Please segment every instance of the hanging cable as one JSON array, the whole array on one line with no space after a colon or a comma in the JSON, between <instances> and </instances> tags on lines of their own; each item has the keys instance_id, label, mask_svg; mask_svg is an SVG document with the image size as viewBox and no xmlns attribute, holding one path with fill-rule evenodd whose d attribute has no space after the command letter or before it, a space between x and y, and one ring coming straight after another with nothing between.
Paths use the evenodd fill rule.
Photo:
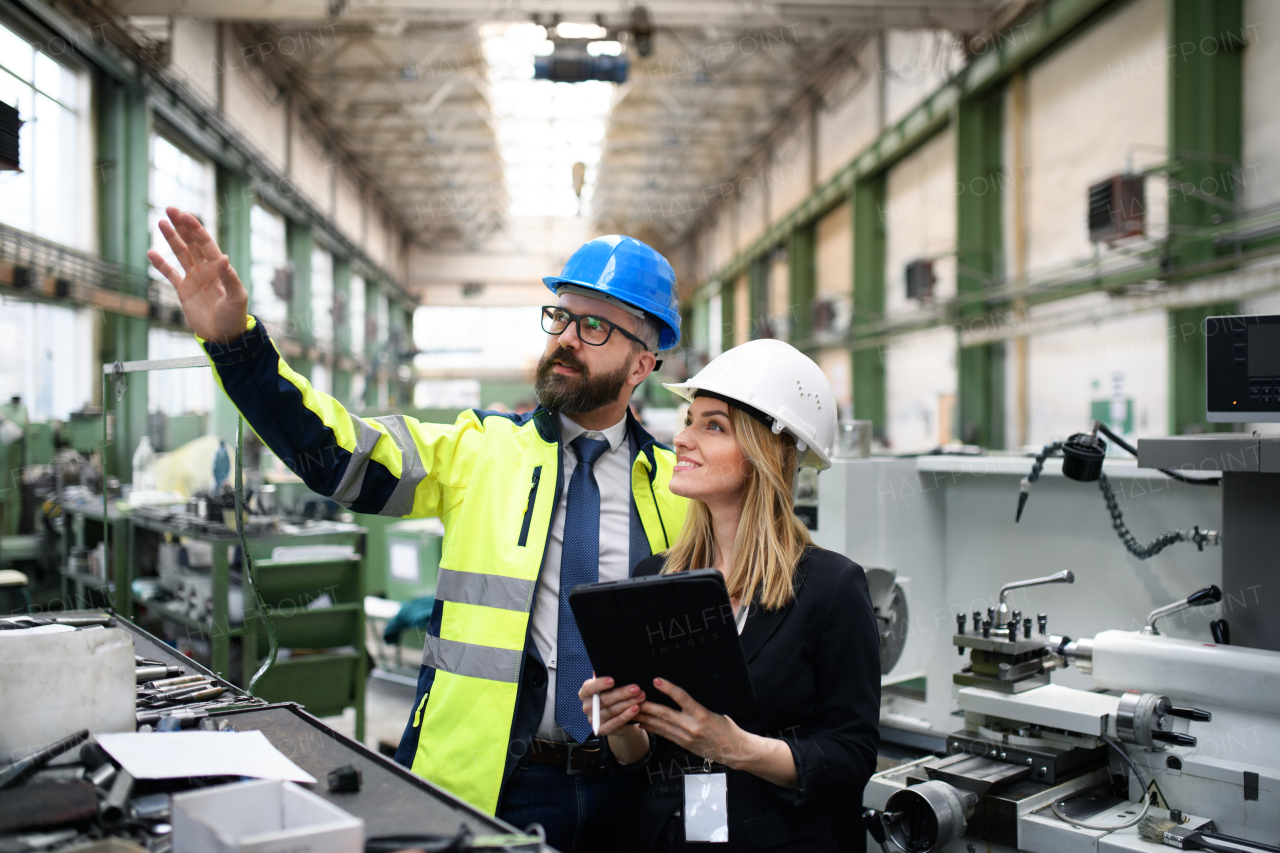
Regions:
<instances>
[{"instance_id":1,"label":"hanging cable","mask_svg":"<svg viewBox=\"0 0 1280 853\"><path fill-rule=\"evenodd\" d=\"M278 652L278 643L273 621L262 597L249 552L244 531L243 508L243 417L237 417L237 428L235 464L235 485L234 489L236 528L240 543L242 564L245 579L252 587L256 603L255 609L265 623L268 635L269 652L267 657L251 679L246 689L248 693L252 694L257 683L276 661ZM247 647L244 654L253 653Z\"/></svg>"},{"instance_id":2,"label":"hanging cable","mask_svg":"<svg viewBox=\"0 0 1280 853\"><path fill-rule=\"evenodd\" d=\"M1190 477L1178 471L1170 469L1157 469L1162 473L1172 478L1189 484L1200 485L1218 486L1221 482L1221 476L1199 477ZM1114 432L1103 422L1095 420L1094 425L1095 430L1104 434L1120 447L1137 459L1139 451Z\"/></svg>"},{"instance_id":3,"label":"hanging cable","mask_svg":"<svg viewBox=\"0 0 1280 853\"><path fill-rule=\"evenodd\" d=\"M1061 803L1055 801L1052 805L1052 811L1058 818L1071 825L1082 829L1100 831L1113 831L1127 828L1138 824L1146 815L1150 808L1152 797L1148 796L1145 778L1136 765L1121 746L1111 738L1104 735L1099 738L1113 749L1130 769L1138 783L1142 792L1141 797L1144 806L1137 815L1123 823L1112 825L1091 824L1067 816L1060 809Z\"/></svg>"}]
</instances>

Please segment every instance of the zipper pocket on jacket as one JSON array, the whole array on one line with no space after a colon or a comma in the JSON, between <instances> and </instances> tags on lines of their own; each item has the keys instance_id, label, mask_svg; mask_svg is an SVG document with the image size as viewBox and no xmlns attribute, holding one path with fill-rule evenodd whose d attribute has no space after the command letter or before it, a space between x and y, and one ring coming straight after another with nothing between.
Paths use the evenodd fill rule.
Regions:
<instances>
[{"instance_id":1,"label":"zipper pocket on jacket","mask_svg":"<svg viewBox=\"0 0 1280 853\"><path fill-rule=\"evenodd\" d=\"M542 466L538 466L533 470L532 481L517 546L526 547L532 516L532 511L534 507L539 486Z\"/></svg>"}]
</instances>

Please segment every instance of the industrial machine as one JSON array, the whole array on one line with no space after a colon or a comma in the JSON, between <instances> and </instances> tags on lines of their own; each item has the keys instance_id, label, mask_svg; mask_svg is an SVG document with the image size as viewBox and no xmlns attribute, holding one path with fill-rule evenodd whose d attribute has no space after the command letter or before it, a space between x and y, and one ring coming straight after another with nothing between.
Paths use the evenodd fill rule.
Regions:
<instances>
[{"instance_id":1,"label":"industrial machine","mask_svg":"<svg viewBox=\"0 0 1280 853\"><path fill-rule=\"evenodd\" d=\"M864 791L864 819L873 843L908 853L1022 850L1038 853L1149 851L1165 846L1222 851L1276 851L1280 836L1280 630L1273 587L1280 553L1267 544L1280 510L1280 440L1243 432L1140 440L1136 448L1096 421L1092 430L1046 446L1028 470L1026 458L859 460L835 466L836 477L820 483L815 539L860 561L893 568L912 605L901 661L913 671L887 673L881 732L891 741L911 732L935 754L877 773ZM1226 420L1254 421L1270 400L1250 386L1234 411L1221 403L1224 388L1261 380L1279 318L1212 318L1208 324L1208 406ZM918 671L926 675L926 695L908 703L891 688ZM1055 573L1023 580L1012 573L1029 565ZM1135 455L1135 463L1106 453L1108 442ZM1166 531L1147 544L1130 527Z\"/></svg>"},{"instance_id":2,"label":"industrial machine","mask_svg":"<svg viewBox=\"0 0 1280 853\"><path fill-rule=\"evenodd\" d=\"M1147 814L1177 823L1198 830L1212 821L1219 830L1269 845L1280 836L1280 653L1163 636L1157 624L1189 609L1220 603L1223 594L1213 586L1151 613L1141 631L1112 630L1076 640L1045 632L1046 614L1038 614L1038 627L1014 610L1000 627L997 608L958 619L952 643L970 658L955 677L955 695L964 724L946 738L945 757L929 757L875 775L863 796L876 835L908 853L965 849L972 844L1043 853L1076 850L1156 849L1160 844L1140 841L1137 830ZM1052 684L1049 674L1072 666L1093 678L1094 691ZM1027 585L1071 581L1070 571L1029 581Z\"/></svg>"}]
</instances>

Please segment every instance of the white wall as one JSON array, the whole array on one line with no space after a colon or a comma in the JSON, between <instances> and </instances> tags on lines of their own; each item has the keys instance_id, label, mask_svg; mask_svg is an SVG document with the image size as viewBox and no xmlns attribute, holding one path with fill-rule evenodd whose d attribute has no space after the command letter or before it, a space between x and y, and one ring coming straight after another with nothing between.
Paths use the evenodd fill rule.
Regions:
<instances>
[{"instance_id":1,"label":"white wall","mask_svg":"<svg viewBox=\"0 0 1280 853\"><path fill-rule=\"evenodd\" d=\"M957 390L956 351L955 334L950 328L942 327L899 337L879 350L885 361L887 424L887 436L890 450L899 453L928 451L951 435L940 435L940 427L950 422L952 415L947 409Z\"/></svg>"},{"instance_id":2,"label":"white wall","mask_svg":"<svg viewBox=\"0 0 1280 853\"><path fill-rule=\"evenodd\" d=\"M881 69L883 79L885 108L884 125L892 126L924 100L963 66L963 56L953 34L938 30L890 30L884 36L885 60Z\"/></svg>"},{"instance_id":3,"label":"white wall","mask_svg":"<svg viewBox=\"0 0 1280 853\"><path fill-rule=\"evenodd\" d=\"M1092 403L1112 398L1118 377L1120 398L1133 401L1133 437L1168 435L1168 380L1169 336L1178 330L1170 329L1166 312L1159 310L1138 315L1036 336L1030 340L1029 383L1031 394L1029 436L1030 444L1041 445L1089 428ZM1087 304L1106 305L1106 294L1091 294L1054 305L1034 314L1069 310Z\"/></svg>"},{"instance_id":4,"label":"white wall","mask_svg":"<svg viewBox=\"0 0 1280 853\"><path fill-rule=\"evenodd\" d=\"M845 332L852 305L852 217L850 204L843 202L816 223L815 230L815 292L820 299L832 299L836 306L836 328L832 331L833 336ZM847 413L852 404L851 389L851 355L848 347L832 346L819 351L815 359L832 385L842 414Z\"/></svg>"},{"instance_id":5,"label":"white wall","mask_svg":"<svg viewBox=\"0 0 1280 853\"><path fill-rule=\"evenodd\" d=\"M822 297L848 297L852 290L852 259L853 251L851 206L848 202L840 204L815 224L815 292Z\"/></svg>"},{"instance_id":6,"label":"white wall","mask_svg":"<svg viewBox=\"0 0 1280 853\"><path fill-rule=\"evenodd\" d=\"M225 40L225 54L223 58L223 109L226 117L260 152L272 166L283 171L286 165L287 155L286 119L284 109L286 101L277 91L260 67L246 62L239 42L228 34Z\"/></svg>"},{"instance_id":7,"label":"white wall","mask_svg":"<svg viewBox=\"0 0 1280 853\"><path fill-rule=\"evenodd\" d=\"M1245 0L1244 7L1245 36L1249 45L1243 54L1243 120L1244 130L1242 160L1245 183L1242 197L1247 210L1280 201L1280 111L1277 107L1276 83L1280 78L1280 5L1271 0Z\"/></svg>"},{"instance_id":8,"label":"white wall","mask_svg":"<svg viewBox=\"0 0 1280 853\"><path fill-rule=\"evenodd\" d=\"M811 181L811 148L810 123L806 118L798 118L790 132L777 143L769 169L770 201L770 211L772 218L777 219L798 205L813 188Z\"/></svg>"},{"instance_id":9,"label":"white wall","mask_svg":"<svg viewBox=\"0 0 1280 853\"><path fill-rule=\"evenodd\" d=\"M330 189L334 168L333 159L325 153L322 143L303 124L295 109L291 124L289 175L300 193L322 210L331 213Z\"/></svg>"},{"instance_id":10,"label":"white wall","mask_svg":"<svg viewBox=\"0 0 1280 853\"><path fill-rule=\"evenodd\" d=\"M887 175L885 204L882 214L886 229L885 309L888 316L905 316L921 311L921 303L906 298L905 266L916 259L933 259L936 282L934 292L936 300L948 299L956 293L955 259L956 235L956 140L954 132L948 128L892 168Z\"/></svg>"},{"instance_id":11,"label":"white wall","mask_svg":"<svg viewBox=\"0 0 1280 853\"><path fill-rule=\"evenodd\" d=\"M1164 161L1167 136L1167 85L1165 16L1163 0L1134 0L1030 69L1027 74L1026 165L1014 164L1011 188L1025 180L1027 256L1030 273L1088 262L1095 251L1087 230L1087 191L1089 184L1130 167L1139 169ZM1031 337L1028 342L1029 442L1037 445L1087 428L1093 403L1113 396L1116 381L1123 386L1117 394L1134 402L1134 435L1167 435L1168 381L1168 348L1166 312L1157 312ZM1164 182L1153 178L1146 181L1148 234L1164 236L1167 220ZM1090 294L1030 310L1030 318L1094 306L1105 312L1108 295ZM1006 411L1013 418L1016 399L1013 378L1013 346L1009 347ZM1006 227L1006 252L1012 253L1011 222ZM1103 246L1099 250L1104 255L1115 250ZM1006 121L1006 140L1013 126ZM1010 430L1009 442L1018 440Z\"/></svg>"},{"instance_id":12,"label":"white wall","mask_svg":"<svg viewBox=\"0 0 1280 853\"><path fill-rule=\"evenodd\" d=\"M217 56L217 23L180 17L174 19L171 71L198 96L216 104L221 86L223 114L270 165L287 174L292 186L280 188L285 194L297 193L333 219L339 230L379 265L402 277L407 274L401 233L392 215L378 205L347 167L337 164L322 140L301 118L296 107L252 60L246 60L244 46L225 28L222 57Z\"/></svg>"},{"instance_id":13,"label":"white wall","mask_svg":"<svg viewBox=\"0 0 1280 853\"><path fill-rule=\"evenodd\" d=\"M170 53L171 57L169 70L195 94L211 104L217 104L217 79L220 63L217 53L217 23L205 20L178 17L173 19Z\"/></svg>"},{"instance_id":14,"label":"white wall","mask_svg":"<svg viewBox=\"0 0 1280 853\"><path fill-rule=\"evenodd\" d=\"M339 170L336 191L336 204L332 214L339 229L355 242L362 241L361 226L363 202L361 198L360 189L347 170Z\"/></svg>"},{"instance_id":15,"label":"white wall","mask_svg":"<svg viewBox=\"0 0 1280 853\"><path fill-rule=\"evenodd\" d=\"M1166 161L1167 127L1167 78L1163 0L1134 0L1042 61L1028 72L1028 202L1029 264L1031 271L1090 258L1094 252L1087 230L1087 191L1089 184L1125 170L1128 162L1138 169ZM1163 232L1167 212L1161 180L1147 180L1148 213L1156 231Z\"/></svg>"},{"instance_id":16,"label":"white wall","mask_svg":"<svg viewBox=\"0 0 1280 853\"><path fill-rule=\"evenodd\" d=\"M903 317L922 311L923 305L906 297L904 269L911 260L934 258L935 299L945 299L955 294L956 181L955 134L949 128L890 169L886 182L886 204L882 213L886 227L885 309L888 316ZM932 449L950 435L941 435L951 418L949 401L956 392L955 334L948 327L895 338L885 353L887 396L887 437L896 453Z\"/></svg>"},{"instance_id":17,"label":"white wall","mask_svg":"<svg viewBox=\"0 0 1280 853\"><path fill-rule=\"evenodd\" d=\"M873 40L858 53L851 64L825 93L818 117L818 150L817 180L821 183L843 168L848 162L873 141L880 130L878 111L880 76L878 70L878 43Z\"/></svg>"},{"instance_id":18,"label":"white wall","mask_svg":"<svg viewBox=\"0 0 1280 853\"><path fill-rule=\"evenodd\" d=\"M739 246L747 246L763 233L767 225L765 214L765 188L762 184L760 168L756 168L752 173L737 182L736 206L738 218Z\"/></svg>"}]
</instances>

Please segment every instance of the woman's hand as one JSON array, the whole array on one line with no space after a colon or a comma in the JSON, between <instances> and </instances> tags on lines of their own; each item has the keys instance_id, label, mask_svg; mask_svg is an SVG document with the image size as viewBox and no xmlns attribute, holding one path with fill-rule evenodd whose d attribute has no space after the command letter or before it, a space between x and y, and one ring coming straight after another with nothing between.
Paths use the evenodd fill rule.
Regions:
<instances>
[{"instance_id":1,"label":"woman's hand","mask_svg":"<svg viewBox=\"0 0 1280 853\"><path fill-rule=\"evenodd\" d=\"M598 694L600 699L600 721L599 736L609 736L609 748L621 764L630 764L642 760L649 750L648 736L633 724L646 695L634 684L615 689L613 679L608 677L593 677L583 683L578 695L583 702L583 713L590 720L592 716L592 696Z\"/></svg>"},{"instance_id":2,"label":"woman's hand","mask_svg":"<svg viewBox=\"0 0 1280 853\"><path fill-rule=\"evenodd\" d=\"M681 706L679 712L656 702L643 701L635 718L640 728L669 740L693 754L731 768L749 772L780 786L795 789L799 785L794 759L789 746L779 739L763 737L744 731L729 717L711 712L678 686L659 678L654 680L654 686Z\"/></svg>"},{"instance_id":3,"label":"woman's hand","mask_svg":"<svg viewBox=\"0 0 1280 853\"><path fill-rule=\"evenodd\" d=\"M148 252L149 261L175 286L189 327L201 338L216 343L227 343L242 336L246 330L248 294L226 255L222 254L214 239L194 215L169 207L167 213L169 220L160 219L159 227L183 269L180 274L155 249Z\"/></svg>"}]
</instances>

